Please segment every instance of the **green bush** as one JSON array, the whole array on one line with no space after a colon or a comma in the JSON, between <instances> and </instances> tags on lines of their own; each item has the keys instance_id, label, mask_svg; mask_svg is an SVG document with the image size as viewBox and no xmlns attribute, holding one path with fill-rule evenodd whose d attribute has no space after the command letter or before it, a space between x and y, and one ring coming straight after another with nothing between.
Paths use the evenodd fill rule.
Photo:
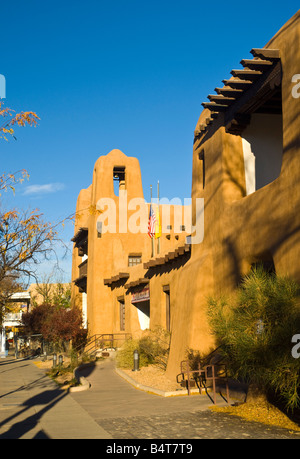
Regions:
<instances>
[{"instance_id":1,"label":"green bush","mask_svg":"<svg viewBox=\"0 0 300 459\"><path fill-rule=\"evenodd\" d=\"M118 352L116 358L117 365L122 368L133 369L133 354L136 349L139 353L139 366L142 367L154 364L164 369L166 368L169 353L170 339L170 333L165 330L157 327L156 329L149 331L139 339L133 339L127 340Z\"/></svg>"},{"instance_id":2,"label":"green bush","mask_svg":"<svg viewBox=\"0 0 300 459\"><path fill-rule=\"evenodd\" d=\"M140 354L140 358L139 363L140 367L145 366L147 366L149 363L147 359L144 355L140 353L139 344L139 340L129 339L123 345L117 353L116 360L117 366L122 368L129 369L133 369L133 354L135 350L138 350Z\"/></svg>"},{"instance_id":3,"label":"green bush","mask_svg":"<svg viewBox=\"0 0 300 459\"><path fill-rule=\"evenodd\" d=\"M188 349L186 353L188 363L191 370L192 371L198 370L199 366L199 364L201 365L203 359L201 355L199 350L189 349Z\"/></svg>"},{"instance_id":4,"label":"green bush","mask_svg":"<svg viewBox=\"0 0 300 459\"><path fill-rule=\"evenodd\" d=\"M282 398L287 408L292 408L300 407L299 389L300 383L300 360L292 357L291 353L293 336L300 333L300 324L299 285L291 279L267 273L260 266L245 277L240 287L232 298L209 299L209 306L208 311L210 324L220 346L220 351L226 360L228 368L232 376L245 381L257 387L266 394L271 392Z\"/></svg>"}]
</instances>

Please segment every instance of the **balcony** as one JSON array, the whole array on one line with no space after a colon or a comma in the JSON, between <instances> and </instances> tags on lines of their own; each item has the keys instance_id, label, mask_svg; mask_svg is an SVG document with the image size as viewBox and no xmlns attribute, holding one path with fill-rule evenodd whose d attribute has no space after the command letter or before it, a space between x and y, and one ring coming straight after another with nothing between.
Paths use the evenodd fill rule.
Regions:
<instances>
[{"instance_id":1,"label":"balcony","mask_svg":"<svg viewBox=\"0 0 300 459\"><path fill-rule=\"evenodd\" d=\"M79 277L87 276L87 269L88 259L84 260L78 267L79 267Z\"/></svg>"},{"instance_id":2,"label":"balcony","mask_svg":"<svg viewBox=\"0 0 300 459\"><path fill-rule=\"evenodd\" d=\"M75 243L75 248L78 248L78 255L82 257L83 256L88 254L88 229L86 228L80 228L79 230L71 240L71 241Z\"/></svg>"},{"instance_id":3,"label":"balcony","mask_svg":"<svg viewBox=\"0 0 300 459\"><path fill-rule=\"evenodd\" d=\"M86 259L78 266L79 270L79 277L75 280L74 281L75 285L79 288L79 292L82 293L86 293L87 291L87 273L88 259Z\"/></svg>"}]
</instances>

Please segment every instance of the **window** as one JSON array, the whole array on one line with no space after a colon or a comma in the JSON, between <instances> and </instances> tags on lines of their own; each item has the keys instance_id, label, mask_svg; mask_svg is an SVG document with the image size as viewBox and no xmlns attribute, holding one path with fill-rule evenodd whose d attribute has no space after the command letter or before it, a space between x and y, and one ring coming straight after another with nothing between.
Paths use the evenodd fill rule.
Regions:
<instances>
[{"instance_id":1,"label":"window","mask_svg":"<svg viewBox=\"0 0 300 459\"><path fill-rule=\"evenodd\" d=\"M114 193L117 196L119 196L119 192L120 190L124 190L126 189L125 172L125 167L121 166L115 166L113 170Z\"/></svg>"},{"instance_id":2,"label":"window","mask_svg":"<svg viewBox=\"0 0 300 459\"><path fill-rule=\"evenodd\" d=\"M163 290L165 294L166 308L166 328L169 332L171 329L171 320L170 301L170 288L168 285L163 287Z\"/></svg>"},{"instance_id":3,"label":"window","mask_svg":"<svg viewBox=\"0 0 300 459\"><path fill-rule=\"evenodd\" d=\"M133 254L134 255L129 255L128 260L128 264L129 268L130 266L134 266L140 264L142 261L142 257L141 255L137 255Z\"/></svg>"},{"instance_id":4,"label":"window","mask_svg":"<svg viewBox=\"0 0 300 459\"><path fill-rule=\"evenodd\" d=\"M120 327L120 331L125 331L125 302L123 297L122 297L118 299L119 305L119 309Z\"/></svg>"},{"instance_id":5,"label":"window","mask_svg":"<svg viewBox=\"0 0 300 459\"><path fill-rule=\"evenodd\" d=\"M252 114L250 123L242 133L243 151L245 168L246 190L247 195L251 194L272 182L280 176L283 156L283 136L282 115L279 113L260 112Z\"/></svg>"},{"instance_id":6,"label":"window","mask_svg":"<svg viewBox=\"0 0 300 459\"><path fill-rule=\"evenodd\" d=\"M202 178L203 190L205 187L205 157L204 150L201 150L199 154L199 160L202 161Z\"/></svg>"}]
</instances>

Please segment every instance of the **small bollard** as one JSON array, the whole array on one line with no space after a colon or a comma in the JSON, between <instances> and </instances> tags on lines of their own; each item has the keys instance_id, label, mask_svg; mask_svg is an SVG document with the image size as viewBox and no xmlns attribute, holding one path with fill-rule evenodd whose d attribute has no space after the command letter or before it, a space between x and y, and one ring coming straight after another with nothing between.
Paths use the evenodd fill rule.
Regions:
<instances>
[{"instance_id":1,"label":"small bollard","mask_svg":"<svg viewBox=\"0 0 300 459\"><path fill-rule=\"evenodd\" d=\"M58 364L60 368L63 364L63 356L61 355L59 355L58 360Z\"/></svg>"},{"instance_id":2,"label":"small bollard","mask_svg":"<svg viewBox=\"0 0 300 459\"><path fill-rule=\"evenodd\" d=\"M139 366L139 354L138 350L135 350L133 354L134 362L134 369L131 371L140 371Z\"/></svg>"},{"instance_id":3,"label":"small bollard","mask_svg":"<svg viewBox=\"0 0 300 459\"><path fill-rule=\"evenodd\" d=\"M46 362L47 360L47 355L46 350L43 355L43 361Z\"/></svg>"},{"instance_id":4,"label":"small bollard","mask_svg":"<svg viewBox=\"0 0 300 459\"><path fill-rule=\"evenodd\" d=\"M55 352L53 355L53 368L55 368L57 364L57 355Z\"/></svg>"}]
</instances>

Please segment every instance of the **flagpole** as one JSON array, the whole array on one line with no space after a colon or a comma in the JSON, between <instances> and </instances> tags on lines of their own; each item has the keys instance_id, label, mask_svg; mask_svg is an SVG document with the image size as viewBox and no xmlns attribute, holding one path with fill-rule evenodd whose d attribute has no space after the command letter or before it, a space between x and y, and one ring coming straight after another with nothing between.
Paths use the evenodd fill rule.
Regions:
<instances>
[{"instance_id":1,"label":"flagpole","mask_svg":"<svg viewBox=\"0 0 300 459\"><path fill-rule=\"evenodd\" d=\"M152 252L151 257L154 257L155 252L154 237L151 238ZM150 185L151 195L151 202L150 206L152 206L152 185Z\"/></svg>"},{"instance_id":2,"label":"flagpole","mask_svg":"<svg viewBox=\"0 0 300 459\"><path fill-rule=\"evenodd\" d=\"M160 221L160 216L159 211L160 213L159 202L159 180L158 183L157 187L158 201L158 210L159 220L159 224L161 224ZM157 245L158 255L160 252L160 236L159 234L158 241L158 247ZM160 227L159 230L160 232Z\"/></svg>"}]
</instances>

